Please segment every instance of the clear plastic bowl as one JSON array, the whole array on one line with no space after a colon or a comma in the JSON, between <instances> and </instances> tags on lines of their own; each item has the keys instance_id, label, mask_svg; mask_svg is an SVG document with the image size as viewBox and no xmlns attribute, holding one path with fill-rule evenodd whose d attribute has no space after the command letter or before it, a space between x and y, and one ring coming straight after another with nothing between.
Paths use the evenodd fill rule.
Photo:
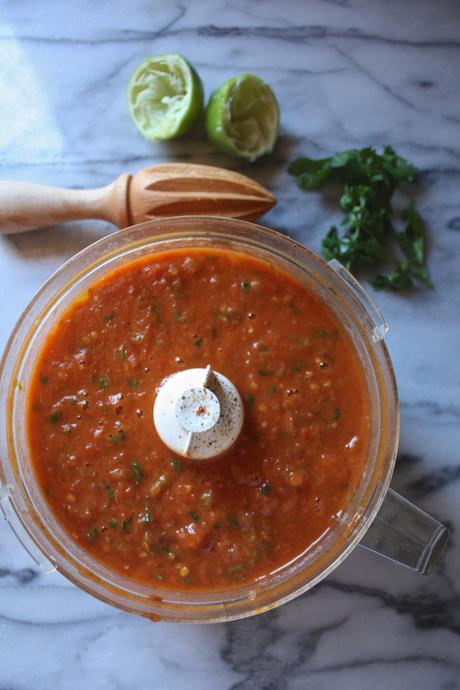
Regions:
<instances>
[{"instance_id":1,"label":"clear plastic bowl","mask_svg":"<svg viewBox=\"0 0 460 690\"><path fill-rule=\"evenodd\" d=\"M358 543L374 521L367 546L420 571L424 570L419 553L413 555L413 564L396 552L402 546L393 539L385 546L388 534L375 519L388 488L395 461L399 430L398 402L393 370L383 339L387 329L379 312L356 281L336 262L330 266L306 248L278 233L250 223L228 219L204 217L181 217L147 222L116 233L93 244L68 261L41 288L20 318L7 344L0 371L0 395L3 402L0 415L0 498L3 511L18 537L36 561L47 570L57 570L86 591L112 605L149 618L183 622L221 622L260 613L286 602L311 588L336 568ZM79 547L57 522L36 482L29 453L24 423L29 382L36 357L49 330L69 304L90 285L116 267L135 258L167 249L194 246L232 249L265 259L290 273L318 294L336 314L352 338L367 381L371 411L371 437L361 484L328 537L275 572L252 583L206 594L176 592L135 582L110 570ZM442 542L438 536L437 540L425 538L425 562Z\"/></svg>"}]
</instances>

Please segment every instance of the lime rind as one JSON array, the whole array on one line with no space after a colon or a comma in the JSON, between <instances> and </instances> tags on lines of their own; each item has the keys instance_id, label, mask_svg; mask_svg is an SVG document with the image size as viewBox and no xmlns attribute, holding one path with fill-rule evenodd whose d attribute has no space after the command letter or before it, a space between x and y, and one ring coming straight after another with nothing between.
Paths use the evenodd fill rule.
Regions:
<instances>
[{"instance_id":1,"label":"lime rind","mask_svg":"<svg viewBox=\"0 0 460 690\"><path fill-rule=\"evenodd\" d=\"M144 59L135 71L128 85L127 100L129 112L134 123L143 136L150 141L168 140L182 135L196 123L203 109L203 88L199 77L191 65L179 54L160 54Z\"/></svg>"},{"instance_id":2,"label":"lime rind","mask_svg":"<svg viewBox=\"0 0 460 690\"><path fill-rule=\"evenodd\" d=\"M251 161L271 152L277 139L279 124L279 108L272 89L261 79L251 74L244 74L228 80L213 93L206 109L206 130L210 139L215 146L226 153L244 158Z\"/></svg>"}]
</instances>

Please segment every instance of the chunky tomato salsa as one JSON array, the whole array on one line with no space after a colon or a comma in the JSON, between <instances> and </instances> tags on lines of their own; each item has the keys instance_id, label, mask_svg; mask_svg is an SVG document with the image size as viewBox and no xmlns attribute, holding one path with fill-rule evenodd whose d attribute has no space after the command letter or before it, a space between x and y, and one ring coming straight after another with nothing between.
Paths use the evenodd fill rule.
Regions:
<instances>
[{"instance_id":1,"label":"chunky tomato salsa","mask_svg":"<svg viewBox=\"0 0 460 690\"><path fill-rule=\"evenodd\" d=\"M38 357L30 387L27 426L30 451L38 481L57 520L83 549L114 571L141 582L176 590L211 590L250 582L276 569L319 542L339 518L361 477L369 436L369 399L354 345L332 312L312 291L282 271L258 259L230 251L201 249L167 251L130 262L101 279L67 310L47 338ZM210 365L233 381L245 403L245 422L236 444L221 458L195 465L172 453L159 439L151 417L157 389L165 377L179 370Z\"/></svg>"}]
</instances>

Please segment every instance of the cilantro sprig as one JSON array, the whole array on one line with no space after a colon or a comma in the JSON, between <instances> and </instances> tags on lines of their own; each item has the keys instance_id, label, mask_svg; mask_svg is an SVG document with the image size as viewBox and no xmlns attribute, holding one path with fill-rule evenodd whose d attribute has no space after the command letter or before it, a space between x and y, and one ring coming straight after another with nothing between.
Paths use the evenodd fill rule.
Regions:
<instances>
[{"instance_id":1,"label":"cilantro sprig","mask_svg":"<svg viewBox=\"0 0 460 690\"><path fill-rule=\"evenodd\" d=\"M422 220L413 203L400 215L405 225L402 232L396 232L392 222L393 210L390 202L397 187L412 181L417 172L415 167L396 154L390 146L384 146L381 155L370 147L345 151L330 157L321 159L299 158L289 166L288 172L297 178L299 186L306 189L315 189L332 183L344 185L339 204L344 212L344 217L341 223L345 233L341 233L334 225L322 240L322 255L327 260L335 258L353 272L365 268L376 268L380 263L387 262L393 265L393 270L387 275L378 274L372 282L376 289L389 288L396 290L410 287L418 280L428 287L433 287L425 265L425 245ZM391 236L401 248L402 258L387 252L387 240Z\"/></svg>"}]
</instances>

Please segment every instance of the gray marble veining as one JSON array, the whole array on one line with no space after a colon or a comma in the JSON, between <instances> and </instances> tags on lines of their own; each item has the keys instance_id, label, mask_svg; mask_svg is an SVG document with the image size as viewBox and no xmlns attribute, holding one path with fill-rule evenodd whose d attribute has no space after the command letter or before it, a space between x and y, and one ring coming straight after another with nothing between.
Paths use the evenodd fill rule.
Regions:
<instances>
[{"instance_id":1,"label":"gray marble veining","mask_svg":"<svg viewBox=\"0 0 460 690\"><path fill-rule=\"evenodd\" d=\"M428 578L419 577L358 549L315 590L269 614L220 626L175 626L149 623L110 608L77 589L58 574L43 575L3 522L0 526L0 689L5 690L82 689L133 690L150 687L165 690L454 690L460 687L460 603L458 530L460 526L460 282L460 4L453 0L377 0L371 3L360 0L223 0L161 3L133 0L129 3L83 0L71 3L0 0L0 177L79 187L103 185L122 172L165 160L190 160L232 167L253 176L274 191L280 202L265 218L266 224L288 233L318 252L322 234L338 216L321 194L301 192L286 172L287 161L302 153L318 156L354 146L391 144L420 168L420 177L407 193L416 199L427 225L433 291L419 290L409 295L375 294L391 329L387 339L398 379L402 422L400 452L393 487L452 527L452 537L443 562ZM143 141L129 121L123 97L130 74L143 56L155 52L181 52L196 66L204 80L207 94L228 77L243 70L257 73L271 84L281 103L282 131L275 153L251 166L226 157L213 150L199 126L191 135L170 144L153 145ZM4 345L15 320L41 283L69 256L112 230L108 223L78 223L0 239L0 345Z\"/></svg>"}]
</instances>

